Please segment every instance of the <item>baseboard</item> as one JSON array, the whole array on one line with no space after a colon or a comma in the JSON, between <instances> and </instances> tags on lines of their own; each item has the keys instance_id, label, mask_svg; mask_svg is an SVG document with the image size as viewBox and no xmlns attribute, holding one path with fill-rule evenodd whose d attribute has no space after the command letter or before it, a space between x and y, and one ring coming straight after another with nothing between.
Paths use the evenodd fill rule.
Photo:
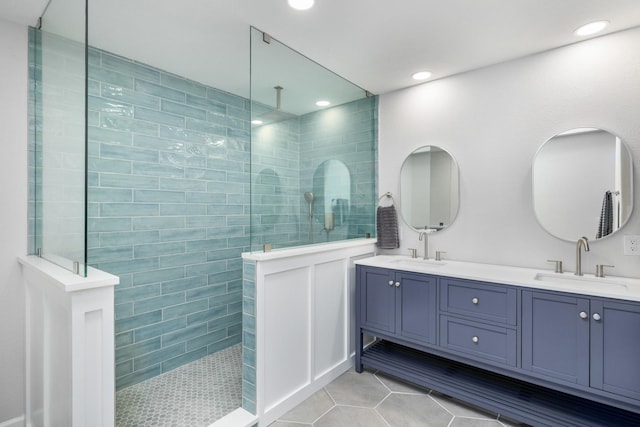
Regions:
<instances>
[{"instance_id":1,"label":"baseboard","mask_svg":"<svg viewBox=\"0 0 640 427\"><path fill-rule=\"evenodd\" d=\"M24 416L20 416L0 423L0 427L24 427L25 425L25 418Z\"/></svg>"}]
</instances>

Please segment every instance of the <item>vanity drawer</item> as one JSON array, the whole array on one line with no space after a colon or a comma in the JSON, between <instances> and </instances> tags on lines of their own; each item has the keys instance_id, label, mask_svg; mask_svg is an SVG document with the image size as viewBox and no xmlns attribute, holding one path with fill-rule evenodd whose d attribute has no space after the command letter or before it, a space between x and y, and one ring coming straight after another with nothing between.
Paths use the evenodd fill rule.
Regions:
<instances>
[{"instance_id":1,"label":"vanity drawer","mask_svg":"<svg viewBox=\"0 0 640 427\"><path fill-rule=\"evenodd\" d=\"M515 326L517 322L517 293L515 288L505 285L494 285L481 282L457 279L442 278L440 282L441 289L440 298L440 307L442 311L495 322Z\"/></svg>"},{"instance_id":2,"label":"vanity drawer","mask_svg":"<svg viewBox=\"0 0 640 427\"><path fill-rule=\"evenodd\" d=\"M447 316L441 316L440 329L440 345L447 349L473 356L516 367L517 353L516 331L510 328L487 325Z\"/></svg>"}]
</instances>

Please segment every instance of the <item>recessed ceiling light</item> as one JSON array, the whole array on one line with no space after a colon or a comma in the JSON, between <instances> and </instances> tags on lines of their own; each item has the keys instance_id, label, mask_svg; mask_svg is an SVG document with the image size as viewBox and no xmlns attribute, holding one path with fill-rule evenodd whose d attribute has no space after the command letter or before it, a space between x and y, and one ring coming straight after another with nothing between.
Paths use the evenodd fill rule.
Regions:
<instances>
[{"instance_id":1,"label":"recessed ceiling light","mask_svg":"<svg viewBox=\"0 0 640 427\"><path fill-rule=\"evenodd\" d=\"M316 105L320 107L325 107L330 105L330 102L326 100L320 100L316 102Z\"/></svg>"},{"instance_id":2,"label":"recessed ceiling light","mask_svg":"<svg viewBox=\"0 0 640 427\"><path fill-rule=\"evenodd\" d=\"M259 120L253 120L250 122L254 125L262 125L263 123L263 121Z\"/></svg>"},{"instance_id":3,"label":"recessed ceiling light","mask_svg":"<svg viewBox=\"0 0 640 427\"><path fill-rule=\"evenodd\" d=\"M421 71L413 74L412 77L415 80L425 80L431 77L432 73L427 71Z\"/></svg>"},{"instance_id":4,"label":"recessed ceiling light","mask_svg":"<svg viewBox=\"0 0 640 427\"><path fill-rule=\"evenodd\" d=\"M314 4L314 0L288 0L288 2L289 6L297 10L306 10L311 8Z\"/></svg>"},{"instance_id":5,"label":"recessed ceiling light","mask_svg":"<svg viewBox=\"0 0 640 427\"><path fill-rule=\"evenodd\" d=\"M585 36L594 34L601 31L609 25L609 21L602 20L604 21L598 21L589 23L582 26L575 30L574 34L578 36Z\"/></svg>"}]
</instances>

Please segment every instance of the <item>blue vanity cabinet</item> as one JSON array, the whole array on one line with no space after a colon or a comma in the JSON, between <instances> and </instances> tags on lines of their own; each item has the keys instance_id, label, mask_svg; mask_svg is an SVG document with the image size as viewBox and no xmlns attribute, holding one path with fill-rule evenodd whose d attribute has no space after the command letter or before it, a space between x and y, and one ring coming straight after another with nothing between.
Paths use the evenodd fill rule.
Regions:
<instances>
[{"instance_id":1,"label":"blue vanity cabinet","mask_svg":"<svg viewBox=\"0 0 640 427\"><path fill-rule=\"evenodd\" d=\"M524 290L522 294L522 368L541 376L568 383L589 386L589 344L590 340L589 309L589 299L581 297L555 293Z\"/></svg>"},{"instance_id":2,"label":"blue vanity cabinet","mask_svg":"<svg viewBox=\"0 0 640 427\"><path fill-rule=\"evenodd\" d=\"M370 267L358 267L358 274L357 291L359 295L359 323L361 328L368 330L372 333L378 332L387 333L407 341L419 344L435 344L436 334L437 304L436 300L437 290L435 277L428 275Z\"/></svg>"},{"instance_id":3,"label":"blue vanity cabinet","mask_svg":"<svg viewBox=\"0 0 640 427\"><path fill-rule=\"evenodd\" d=\"M534 426L640 426L640 303L437 275L415 273L365 265L356 265L356 346L355 369L360 373L367 366ZM364 335L377 337L371 344L364 345Z\"/></svg>"},{"instance_id":4,"label":"blue vanity cabinet","mask_svg":"<svg viewBox=\"0 0 640 427\"><path fill-rule=\"evenodd\" d=\"M591 335L591 365L590 386L604 391L631 398L640 401L640 304L636 303L596 299L592 299L590 315Z\"/></svg>"}]
</instances>

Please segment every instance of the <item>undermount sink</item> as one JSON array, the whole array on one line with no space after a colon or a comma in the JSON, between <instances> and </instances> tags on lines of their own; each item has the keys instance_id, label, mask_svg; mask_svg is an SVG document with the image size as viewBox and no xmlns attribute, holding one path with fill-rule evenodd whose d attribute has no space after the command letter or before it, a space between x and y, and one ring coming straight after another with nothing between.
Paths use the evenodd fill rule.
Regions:
<instances>
[{"instance_id":1,"label":"undermount sink","mask_svg":"<svg viewBox=\"0 0 640 427\"><path fill-rule=\"evenodd\" d=\"M559 274L561 273L537 273L534 278L535 280L544 282L581 287L587 289L597 287L611 291L627 291L627 285L620 281L613 279L596 277L592 275L577 276L569 273Z\"/></svg>"},{"instance_id":2,"label":"undermount sink","mask_svg":"<svg viewBox=\"0 0 640 427\"><path fill-rule=\"evenodd\" d=\"M390 261L392 263L402 265L423 266L434 267L438 267L446 265L446 262L442 261L430 260L431 259L426 260L419 258L412 258L405 257L401 258L396 258Z\"/></svg>"}]
</instances>

